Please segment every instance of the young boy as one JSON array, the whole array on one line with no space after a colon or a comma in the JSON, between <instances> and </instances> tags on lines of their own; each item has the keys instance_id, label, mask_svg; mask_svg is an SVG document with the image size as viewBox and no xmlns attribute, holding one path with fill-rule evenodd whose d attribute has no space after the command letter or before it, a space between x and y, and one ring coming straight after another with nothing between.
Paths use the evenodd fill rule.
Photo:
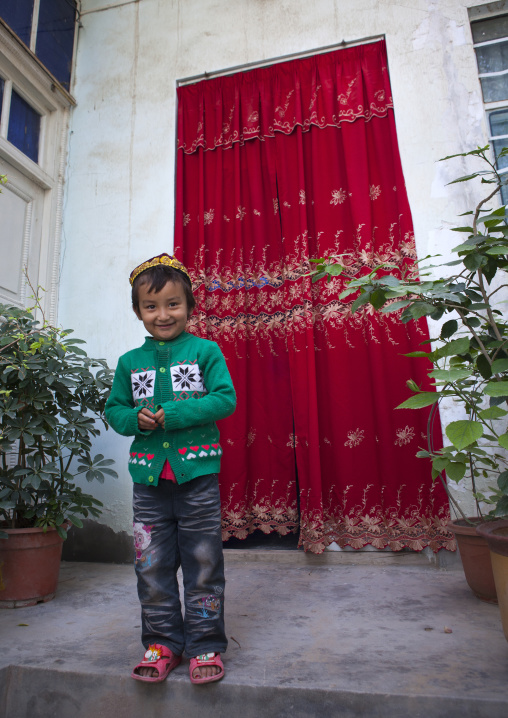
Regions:
<instances>
[{"instance_id":1,"label":"young boy","mask_svg":"<svg viewBox=\"0 0 508 718\"><path fill-rule=\"evenodd\" d=\"M182 652L190 659L190 679L194 684L219 680L225 675L220 655L228 647L224 626L224 579L218 475L222 451L215 421L234 413L236 396L224 358L216 343L185 333L186 323L196 305L187 269L175 258L163 253L136 267L130 275L133 310L149 334L142 346L120 357L106 411L107 420L119 434L135 437L130 449L129 468L133 481L133 506L138 594L142 610L142 642L147 650L142 661L134 667L132 677L141 681L160 682L181 662ZM182 619L177 573L180 564L183 571L185 615Z\"/></svg>"}]
</instances>

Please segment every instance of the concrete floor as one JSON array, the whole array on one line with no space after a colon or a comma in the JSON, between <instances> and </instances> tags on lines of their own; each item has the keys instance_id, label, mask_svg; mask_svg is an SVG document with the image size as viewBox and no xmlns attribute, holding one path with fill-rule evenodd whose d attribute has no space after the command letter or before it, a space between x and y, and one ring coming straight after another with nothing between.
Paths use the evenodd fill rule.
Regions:
<instances>
[{"instance_id":1,"label":"concrete floor","mask_svg":"<svg viewBox=\"0 0 508 718\"><path fill-rule=\"evenodd\" d=\"M226 620L230 645L225 657L226 676L222 682L204 686L190 685L186 660L161 684L143 684L129 678L133 665L143 656L139 636L139 611L133 570L131 566L84 563L62 563L59 589L55 600L32 607L0 611L0 717L5 718L50 718L58 716L121 718L161 716L236 718L364 717L369 718L508 718L508 644L502 632L498 607L481 602L471 594L461 570L444 571L432 566L425 557L408 554L329 553L318 557L297 551L226 551Z\"/></svg>"}]
</instances>

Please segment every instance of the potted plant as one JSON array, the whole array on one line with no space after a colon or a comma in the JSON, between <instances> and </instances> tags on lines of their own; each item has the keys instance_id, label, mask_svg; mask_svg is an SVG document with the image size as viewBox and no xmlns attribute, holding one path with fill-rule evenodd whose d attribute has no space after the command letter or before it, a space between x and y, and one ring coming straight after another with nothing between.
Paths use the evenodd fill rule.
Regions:
<instances>
[{"instance_id":1,"label":"potted plant","mask_svg":"<svg viewBox=\"0 0 508 718\"><path fill-rule=\"evenodd\" d=\"M495 588L487 553L480 560L482 576L472 579L461 535L462 528L467 533L466 544L477 541L475 525L479 522L508 514L508 478L507 463L508 436L505 419L508 412L503 406L508 399L508 322L501 308L500 291L507 288L508 256L508 233L506 205L493 210L484 207L500 192L503 181L489 155L489 145L472 151L444 158L471 157L480 160L482 169L457 179L451 183L470 181L479 178L483 184L490 185L488 195L471 211L465 213L472 221L453 230L467 236L451 251L458 256L452 261L426 267L417 272L390 273L396 265L381 264L365 275L351 277L344 255L312 260L316 266L311 272L312 281L342 275L349 279L341 299L357 295L352 304L352 312L368 302L380 312L399 312L401 321L405 323L428 316L435 320L449 317L442 325L439 337L432 339L434 348L429 351L415 351L407 356L427 358L432 364L429 374L437 391L423 391L413 380L407 383L413 395L396 408L415 409L431 406L427 447L416 454L432 461L432 479L441 481L458 516L450 526L456 535L468 582L478 597L495 601ZM451 400L462 408L463 418L449 423L444 431L450 443L439 450L432 445L430 426L443 399ZM466 517L446 483L444 472L449 480L457 483L469 478L477 509L477 517ZM481 505L491 505L487 517ZM486 579L490 587L477 582ZM508 156L508 147L499 156Z\"/></svg>"},{"instance_id":2,"label":"potted plant","mask_svg":"<svg viewBox=\"0 0 508 718\"><path fill-rule=\"evenodd\" d=\"M28 605L52 598L56 590L63 541L70 525L82 527L82 517L99 516L102 503L75 484L76 475L85 474L87 480L104 481L104 476L118 476L110 466L114 462L99 455L91 457L92 439L99 434L96 418L107 427L103 412L112 381L112 374L105 361L89 358L81 346L84 342L71 336L72 332L54 327L45 320L38 294L32 310L0 304L0 606ZM40 321L34 317L35 311L41 316Z\"/></svg>"}]
</instances>

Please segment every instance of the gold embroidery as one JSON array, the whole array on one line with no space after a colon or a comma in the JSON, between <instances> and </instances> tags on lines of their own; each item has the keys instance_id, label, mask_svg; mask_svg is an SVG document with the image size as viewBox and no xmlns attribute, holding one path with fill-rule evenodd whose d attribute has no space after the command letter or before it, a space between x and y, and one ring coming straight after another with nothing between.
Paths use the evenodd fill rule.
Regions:
<instances>
[{"instance_id":1,"label":"gold embroidery","mask_svg":"<svg viewBox=\"0 0 508 718\"><path fill-rule=\"evenodd\" d=\"M374 237L366 241L363 236L364 224L357 225L352 252L341 252L342 230L336 232L334 242L324 250L344 267L344 273L328 282L312 283L307 275L311 267L306 251L310 241L307 230L295 238L293 251L280 260L267 263L265 247L260 258L254 259L254 246L246 257L244 247L234 249L228 265L222 261L222 248L216 251L215 257L208 252L204 260L205 249L202 245L191 262L190 272L198 308L189 320L187 331L216 340L234 344L237 356L242 357L251 349L261 353L268 351L276 356L275 341L284 341L284 347L290 336L312 330L324 335L327 346L333 347L330 329L339 329L348 347L354 347L357 340L379 343L381 334L392 344L397 345L391 328L401 327L399 319L400 311L386 314L377 312L368 304L353 314L351 308L354 296L345 301L338 298L348 280L382 263L396 265L408 275L416 255L412 233L406 233L401 241L397 241L395 224L391 224L387 231L388 239L384 244L376 246ZM322 257L323 231L316 236L316 255ZM246 339L255 344L245 344Z\"/></svg>"},{"instance_id":2,"label":"gold embroidery","mask_svg":"<svg viewBox=\"0 0 508 718\"><path fill-rule=\"evenodd\" d=\"M344 442L344 446L351 448L358 446L365 438L365 434L364 430L358 428L353 431L349 431L347 435L348 439Z\"/></svg>"},{"instance_id":3,"label":"gold embroidery","mask_svg":"<svg viewBox=\"0 0 508 718\"><path fill-rule=\"evenodd\" d=\"M357 80L356 76L355 78L349 82L348 87L346 93L338 94L337 99L342 105L346 105L348 102L351 95L352 90Z\"/></svg>"},{"instance_id":4,"label":"gold embroidery","mask_svg":"<svg viewBox=\"0 0 508 718\"><path fill-rule=\"evenodd\" d=\"M343 203L348 197L348 193L342 189L337 190L332 190L331 194L332 198L329 203L336 206ZM349 193L350 197L352 193Z\"/></svg>"},{"instance_id":5,"label":"gold embroidery","mask_svg":"<svg viewBox=\"0 0 508 718\"><path fill-rule=\"evenodd\" d=\"M288 108L290 99L294 92L294 90L290 90L290 91L287 95L285 103L283 106L277 106L274 110L279 114L280 118L284 116Z\"/></svg>"},{"instance_id":6,"label":"gold embroidery","mask_svg":"<svg viewBox=\"0 0 508 718\"><path fill-rule=\"evenodd\" d=\"M401 446L409 444L415 436L415 431L413 427L406 426L406 427L402 429L397 430L396 433L397 438L394 443L396 445Z\"/></svg>"},{"instance_id":7,"label":"gold embroidery","mask_svg":"<svg viewBox=\"0 0 508 718\"><path fill-rule=\"evenodd\" d=\"M205 102L198 103L200 118L194 133L184 130L184 136L177 139L177 148L188 154L196 152L200 148L208 152L218 147L229 149L236 143L244 145L248 140L275 137L277 132L290 134L299 126L305 133L313 127L340 127L343 122L353 122L361 117L367 122L373 117L386 117L393 108L393 102L389 92L388 70L384 63L384 50L373 45L372 50L376 58L374 71L369 73L368 87L361 81L355 71L344 67L339 79L334 72L325 72L326 81L335 85L332 96L336 96L336 106L331 108L324 102L318 109L318 101L322 85L318 83L321 77L316 70L298 91L285 87L278 90L283 95L276 95L271 111L263 104L263 122L259 110L252 108L261 106L263 100L254 93L251 103L222 111L227 118L223 120L216 137L211 132L205 139L204 126ZM183 97L181 107L186 105ZM233 131L232 127L239 128Z\"/></svg>"},{"instance_id":8,"label":"gold embroidery","mask_svg":"<svg viewBox=\"0 0 508 718\"><path fill-rule=\"evenodd\" d=\"M267 534L275 530L282 535L300 530L299 544L307 551L319 554L334 541L342 548L349 546L360 549L369 544L379 549L389 548L393 551L399 551L405 548L420 551L428 546L434 551L444 548L454 551L456 546L453 534L446 529L450 514L445 506L434 514L431 487L430 506L426 513L422 513L422 490L416 505L410 507L401 515L401 496L394 507L375 507L370 510L366 508L370 486L365 488L362 504L346 509L347 495L352 486L347 486L343 493L342 510L339 503L334 511L327 509L304 513L299 521L296 502L289 503L287 497L273 501L271 497L256 498L255 490L252 502L244 501L231 506L231 494L222 511L222 529L224 542L231 537L244 538L258 528Z\"/></svg>"},{"instance_id":9,"label":"gold embroidery","mask_svg":"<svg viewBox=\"0 0 508 718\"><path fill-rule=\"evenodd\" d=\"M322 86L318 84L315 91L312 96L309 106L309 112L311 112L311 117L315 116L315 111L314 107L316 103L317 99L318 93Z\"/></svg>"},{"instance_id":10,"label":"gold embroidery","mask_svg":"<svg viewBox=\"0 0 508 718\"><path fill-rule=\"evenodd\" d=\"M204 225L208 225L211 224L214 218L214 209L210 209L208 212L204 212Z\"/></svg>"}]
</instances>

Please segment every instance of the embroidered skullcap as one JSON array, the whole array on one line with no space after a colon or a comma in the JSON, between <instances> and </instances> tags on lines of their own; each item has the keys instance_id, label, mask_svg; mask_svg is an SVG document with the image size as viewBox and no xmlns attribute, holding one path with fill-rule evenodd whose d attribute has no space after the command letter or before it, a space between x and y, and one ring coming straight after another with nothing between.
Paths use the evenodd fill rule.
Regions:
<instances>
[{"instance_id":1,"label":"embroidered skullcap","mask_svg":"<svg viewBox=\"0 0 508 718\"><path fill-rule=\"evenodd\" d=\"M176 257L168 255L167 253L163 253L144 262L136 267L131 273L129 277L130 284L132 285L134 281L140 274L149 269L156 266L161 265L172 267L177 270L184 273L190 282L190 275L185 267Z\"/></svg>"}]
</instances>

